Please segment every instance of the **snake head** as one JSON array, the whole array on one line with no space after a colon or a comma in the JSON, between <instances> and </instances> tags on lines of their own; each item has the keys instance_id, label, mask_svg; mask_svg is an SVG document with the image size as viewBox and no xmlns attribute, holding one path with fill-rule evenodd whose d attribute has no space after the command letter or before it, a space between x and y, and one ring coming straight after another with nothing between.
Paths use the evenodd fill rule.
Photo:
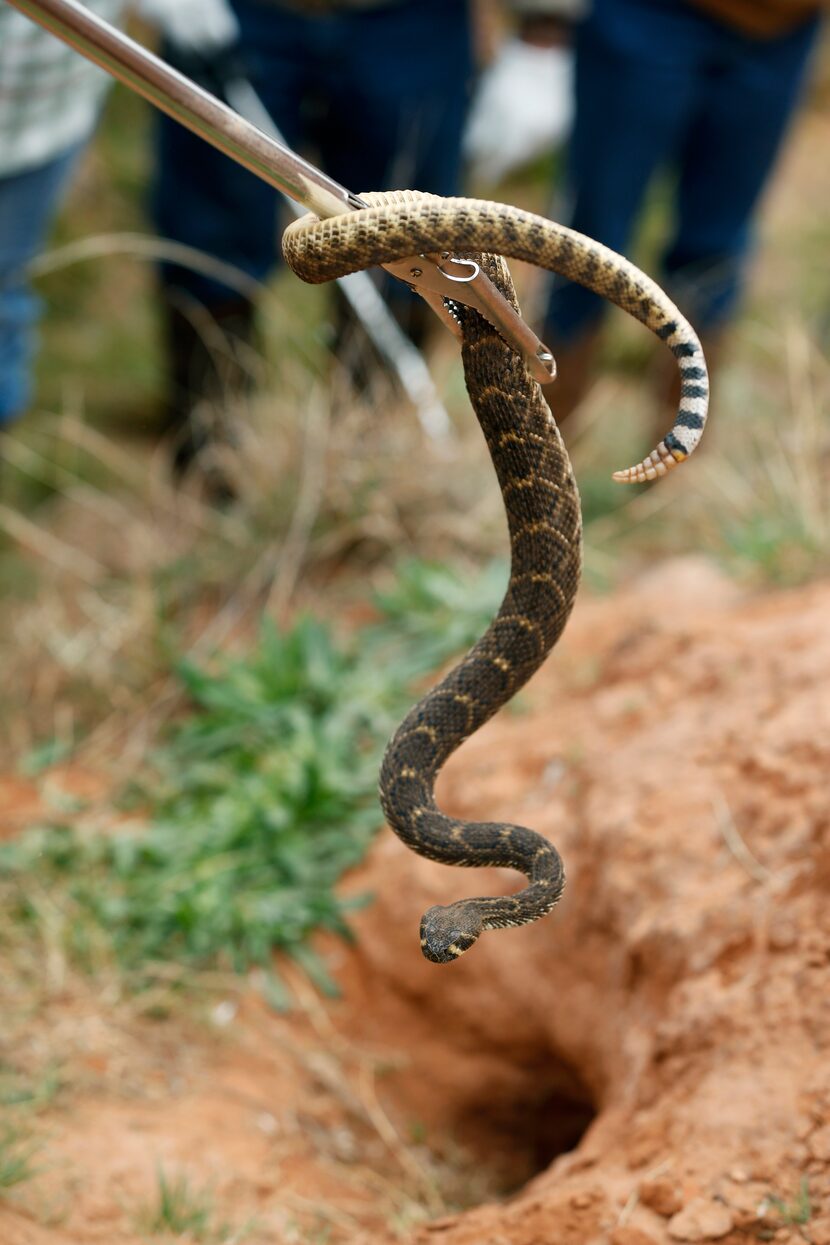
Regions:
<instances>
[{"instance_id":1,"label":"snake head","mask_svg":"<svg viewBox=\"0 0 830 1245\"><path fill-rule=\"evenodd\" d=\"M448 963L458 958L474 944L483 928L480 916L476 908L469 902L461 901L448 906L434 906L427 911L422 918L420 930L422 954L430 961L436 963Z\"/></svg>"}]
</instances>

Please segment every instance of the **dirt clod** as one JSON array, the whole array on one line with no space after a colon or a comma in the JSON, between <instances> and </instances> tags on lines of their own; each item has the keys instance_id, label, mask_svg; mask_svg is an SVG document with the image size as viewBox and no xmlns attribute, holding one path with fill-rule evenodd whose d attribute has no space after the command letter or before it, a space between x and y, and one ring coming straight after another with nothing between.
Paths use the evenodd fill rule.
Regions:
<instances>
[{"instance_id":1,"label":"dirt clod","mask_svg":"<svg viewBox=\"0 0 830 1245\"><path fill-rule=\"evenodd\" d=\"M661 1216L668 1218L677 1213L683 1207L683 1197L681 1191L674 1182L666 1178L657 1178L649 1180L645 1180L641 1183L639 1191L639 1198L642 1203Z\"/></svg>"},{"instance_id":2,"label":"dirt clod","mask_svg":"<svg viewBox=\"0 0 830 1245\"><path fill-rule=\"evenodd\" d=\"M639 1228L625 1225L614 1229L609 1236L609 1245L656 1245L655 1238L646 1232Z\"/></svg>"},{"instance_id":3,"label":"dirt clod","mask_svg":"<svg viewBox=\"0 0 830 1245\"><path fill-rule=\"evenodd\" d=\"M702 1198L698 1198L672 1217L668 1224L668 1232L671 1239L687 1242L718 1239L727 1235L735 1225L733 1215L727 1207L719 1203Z\"/></svg>"},{"instance_id":4,"label":"dirt clod","mask_svg":"<svg viewBox=\"0 0 830 1245\"><path fill-rule=\"evenodd\" d=\"M830 1245L830 1216L824 1216L811 1220L809 1227L809 1239L812 1245Z\"/></svg>"},{"instance_id":5,"label":"dirt clod","mask_svg":"<svg viewBox=\"0 0 830 1245\"><path fill-rule=\"evenodd\" d=\"M809 1135L807 1142L808 1147L811 1154L814 1158L823 1162L830 1162L830 1125L826 1125Z\"/></svg>"}]
</instances>

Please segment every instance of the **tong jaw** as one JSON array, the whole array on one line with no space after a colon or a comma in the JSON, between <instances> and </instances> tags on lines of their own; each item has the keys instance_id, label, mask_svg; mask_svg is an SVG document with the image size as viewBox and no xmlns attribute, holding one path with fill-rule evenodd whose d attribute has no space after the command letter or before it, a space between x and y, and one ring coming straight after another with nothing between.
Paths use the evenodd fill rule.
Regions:
<instances>
[{"instance_id":1,"label":"tong jaw","mask_svg":"<svg viewBox=\"0 0 830 1245\"><path fill-rule=\"evenodd\" d=\"M556 377L556 364L552 354L498 290L474 260L455 257L448 252L412 256L383 265L386 270L418 292L456 336L460 336L460 328L453 304L464 304L478 311L523 359L531 375L541 384L550 383Z\"/></svg>"}]
</instances>

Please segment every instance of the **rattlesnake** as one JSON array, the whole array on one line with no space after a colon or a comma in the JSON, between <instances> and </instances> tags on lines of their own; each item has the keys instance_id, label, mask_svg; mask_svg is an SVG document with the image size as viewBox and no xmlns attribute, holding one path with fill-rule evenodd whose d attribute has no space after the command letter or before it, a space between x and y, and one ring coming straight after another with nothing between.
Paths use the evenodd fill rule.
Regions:
<instances>
[{"instance_id":1,"label":"rattlesnake","mask_svg":"<svg viewBox=\"0 0 830 1245\"><path fill-rule=\"evenodd\" d=\"M429 961L452 962L472 945L483 930L524 924L550 912L565 886L562 860L552 844L536 832L513 825L465 822L444 815L435 804L433 790L438 771L457 747L515 694L537 670L561 634L573 604L581 567L581 514L577 488L565 447L539 388L520 359L476 311L456 303L467 388L494 465L505 504L511 544L511 579L500 609L483 636L457 666L411 710L389 743L381 766L380 797L386 819L405 844L419 854L450 865L512 867L527 874L531 884L514 896L463 900L429 909L421 920L421 948ZM676 355L681 375L681 399L673 429L644 461L613 476L624 482L642 482L663 474L697 448L706 419L709 381L698 337L658 285L621 256L583 236L539 216L504 205L467 199L445 199L413 192L361 195L368 208L320 220L308 216L288 226L282 244L287 262L305 281L322 282L357 270L411 256L446 251L475 259L504 295L516 306L512 283L503 256L529 261L580 283L611 300L646 325Z\"/></svg>"}]
</instances>

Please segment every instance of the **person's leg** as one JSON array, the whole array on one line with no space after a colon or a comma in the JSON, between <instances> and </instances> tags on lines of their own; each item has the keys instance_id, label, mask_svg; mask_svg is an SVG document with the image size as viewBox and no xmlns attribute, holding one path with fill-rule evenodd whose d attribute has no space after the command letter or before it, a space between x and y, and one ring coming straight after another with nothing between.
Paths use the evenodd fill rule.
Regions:
<instances>
[{"instance_id":1,"label":"person's leg","mask_svg":"<svg viewBox=\"0 0 830 1245\"><path fill-rule=\"evenodd\" d=\"M566 196L571 205L568 225L618 251L625 251L647 187L657 167L669 161L682 137L694 100L695 81L702 52L696 24L681 7L658 0L595 0L590 17L580 26L576 38L576 106L573 132L569 145ZM577 283L554 279L541 335L557 357L558 380L545 389L556 417L561 421L577 406L588 386L606 302Z\"/></svg>"},{"instance_id":2,"label":"person's leg","mask_svg":"<svg viewBox=\"0 0 830 1245\"><path fill-rule=\"evenodd\" d=\"M712 22L710 52L694 118L681 152L676 232L664 262L668 290L700 332L713 335L731 319L740 296L745 265L751 242L753 215L798 100L818 28L817 19L784 36L768 40L750 38Z\"/></svg>"},{"instance_id":3,"label":"person's leg","mask_svg":"<svg viewBox=\"0 0 830 1245\"><path fill-rule=\"evenodd\" d=\"M473 73L470 17L466 0L402 0L397 4L344 13L330 20L318 64L317 91L326 104L319 115L318 138L324 166L332 176L355 191L408 188L449 196L460 192L461 143ZM434 318L422 299L411 295L399 282L384 282L384 292L402 326L419 342Z\"/></svg>"},{"instance_id":4,"label":"person's leg","mask_svg":"<svg viewBox=\"0 0 830 1245\"><path fill-rule=\"evenodd\" d=\"M173 469L179 477L200 457L204 466L214 445L227 441L231 431L226 412L234 400L251 388L250 360L256 343L254 302L248 289L226 284L217 276L195 270L183 263L165 263L160 271L167 378L166 426L174 436ZM255 282L264 281L278 260L277 225L279 193L170 119L162 116L157 128L157 169L153 195L153 213L159 233L234 268ZM241 50L252 83L287 140L295 145L300 135L306 57L303 42L304 19L297 14L251 0L233 0L240 27ZM216 491L221 495L225 489L219 480Z\"/></svg>"},{"instance_id":5,"label":"person's leg","mask_svg":"<svg viewBox=\"0 0 830 1245\"><path fill-rule=\"evenodd\" d=\"M0 428L7 426L25 412L31 396L30 366L35 347L34 325L38 315L38 301L31 288L26 271L29 263L43 245L82 147L74 145L70 150L45 165L0 179Z\"/></svg>"},{"instance_id":6,"label":"person's leg","mask_svg":"<svg viewBox=\"0 0 830 1245\"><path fill-rule=\"evenodd\" d=\"M164 114L157 123L156 171L152 195L152 212L159 234L233 266L255 281L265 280L277 259L277 212L280 199L278 192ZM248 0L235 0L233 5L240 27L241 50L252 83L289 143L296 143L301 131L300 111L305 85L305 55L302 43L303 19L274 5ZM239 291L217 279L189 269L186 265L164 265L164 280L208 305L239 297ZM175 65L175 51L167 45L162 52Z\"/></svg>"},{"instance_id":7,"label":"person's leg","mask_svg":"<svg viewBox=\"0 0 830 1245\"><path fill-rule=\"evenodd\" d=\"M319 72L326 77L316 85L329 104L321 116L320 141L327 172L356 191L409 188L445 195L459 193L461 140L472 76L471 28L466 0L401 0L399 4L346 12L330 20L326 56L319 61Z\"/></svg>"},{"instance_id":8,"label":"person's leg","mask_svg":"<svg viewBox=\"0 0 830 1245\"><path fill-rule=\"evenodd\" d=\"M740 299L746 263L751 246L753 214L770 173L800 93L819 22L812 21L785 36L771 40L751 39L701 15L700 20L707 26L708 56L700 81L696 109L679 156L676 229L664 260L666 288L700 335L710 374L714 378L727 346L728 329ZM655 380L657 404L655 435L659 437L679 402L680 380L676 365L663 353L657 358Z\"/></svg>"}]
</instances>

